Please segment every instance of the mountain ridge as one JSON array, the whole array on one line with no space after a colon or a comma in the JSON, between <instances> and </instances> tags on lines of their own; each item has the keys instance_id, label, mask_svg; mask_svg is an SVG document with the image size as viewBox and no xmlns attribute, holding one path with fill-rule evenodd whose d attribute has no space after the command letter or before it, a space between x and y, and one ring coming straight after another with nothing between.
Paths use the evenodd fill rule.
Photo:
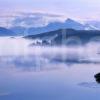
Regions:
<instances>
[{"instance_id":1,"label":"mountain ridge","mask_svg":"<svg viewBox=\"0 0 100 100\"><path fill-rule=\"evenodd\" d=\"M21 32L19 31L24 32L21 34L28 35L38 34L42 33L56 30L60 29L69 28L67 29L72 28L78 30L87 30L85 29L90 30L94 30L96 29L88 25L85 26L85 25L78 22L69 18L64 22L58 22L60 21L51 22L47 25L43 27L33 27L35 26L27 28L18 26L16 27L8 28L13 31L17 34Z\"/></svg>"},{"instance_id":2,"label":"mountain ridge","mask_svg":"<svg viewBox=\"0 0 100 100\"><path fill-rule=\"evenodd\" d=\"M100 39L96 38L99 37L100 37L100 31L98 30L81 30L67 29L61 29L57 30L48 32L35 35L31 35L23 37L25 38L28 39L32 39L36 40L34 39L41 40L44 42L45 40L46 43L50 43L51 40L51 44L56 45L54 44L59 45L61 45L63 40L67 41L68 43L67 39L68 41L68 39L72 41L74 40L74 43L76 41L77 42L81 40L81 43L84 44L88 43L90 40L97 41L99 41L100 43Z\"/></svg>"}]
</instances>

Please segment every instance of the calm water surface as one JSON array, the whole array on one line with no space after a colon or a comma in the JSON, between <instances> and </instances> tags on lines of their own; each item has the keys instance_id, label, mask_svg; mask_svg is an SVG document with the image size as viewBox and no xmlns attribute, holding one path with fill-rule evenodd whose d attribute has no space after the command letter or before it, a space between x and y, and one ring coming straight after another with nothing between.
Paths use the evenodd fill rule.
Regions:
<instances>
[{"instance_id":1,"label":"calm water surface","mask_svg":"<svg viewBox=\"0 0 100 100\"><path fill-rule=\"evenodd\" d=\"M95 82L94 78L94 74L100 72L100 67L99 60L100 62L99 55L99 45L95 43L95 48L93 48L93 42L91 46L91 43L86 46L74 47L39 47L35 46L31 47L29 45L34 41L27 40L20 38L14 38L7 37L3 38L0 38L0 100L100 100L100 85Z\"/></svg>"}]
</instances>

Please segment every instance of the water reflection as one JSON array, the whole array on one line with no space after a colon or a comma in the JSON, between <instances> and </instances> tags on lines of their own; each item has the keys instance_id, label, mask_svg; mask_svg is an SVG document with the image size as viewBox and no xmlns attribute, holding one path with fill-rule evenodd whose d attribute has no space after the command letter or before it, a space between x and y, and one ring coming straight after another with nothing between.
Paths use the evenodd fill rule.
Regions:
<instances>
[{"instance_id":1,"label":"water reflection","mask_svg":"<svg viewBox=\"0 0 100 100\"><path fill-rule=\"evenodd\" d=\"M100 97L99 92L100 94L99 84L96 83L94 79L94 75L100 71L100 61L99 48L98 44L95 44L95 48L93 48L93 43L91 46L91 43L84 46L75 47L47 47L35 46L31 47L29 46L33 41L26 40L21 38L12 38L14 39L8 38L4 38L0 39L0 100L76 100L85 100L90 100L88 99L95 100L100 100ZM7 40L7 42L4 41Z\"/></svg>"},{"instance_id":2,"label":"water reflection","mask_svg":"<svg viewBox=\"0 0 100 100\"><path fill-rule=\"evenodd\" d=\"M80 86L90 88L95 88L100 89L100 84L99 84L95 82L89 82L91 83L87 82L82 82L84 83L77 84Z\"/></svg>"}]
</instances>

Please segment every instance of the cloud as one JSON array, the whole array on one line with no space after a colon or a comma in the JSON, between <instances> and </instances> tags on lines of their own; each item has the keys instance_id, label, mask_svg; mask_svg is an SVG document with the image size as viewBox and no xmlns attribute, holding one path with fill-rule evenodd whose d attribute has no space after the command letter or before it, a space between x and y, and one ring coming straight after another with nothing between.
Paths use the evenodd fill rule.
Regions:
<instances>
[{"instance_id":1,"label":"cloud","mask_svg":"<svg viewBox=\"0 0 100 100\"><path fill-rule=\"evenodd\" d=\"M27 11L25 12L32 11L42 11L50 13L51 12L60 13L60 14L62 13L66 15L66 14L71 15L70 17L74 16L79 17L77 16L82 16L84 18L91 17L91 15L93 16L97 14L95 13L99 13L100 5L100 1L98 0L0 0L0 10L1 8L0 12L5 12L5 10L8 10L13 12L18 11Z\"/></svg>"},{"instance_id":2,"label":"cloud","mask_svg":"<svg viewBox=\"0 0 100 100\"><path fill-rule=\"evenodd\" d=\"M61 15L54 14L44 13L18 13L20 14L13 18L13 19L10 23L12 24L9 26L17 26L32 27L40 27L48 25L49 22L55 21L59 21L64 20L63 16Z\"/></svg>"}]
</instances>

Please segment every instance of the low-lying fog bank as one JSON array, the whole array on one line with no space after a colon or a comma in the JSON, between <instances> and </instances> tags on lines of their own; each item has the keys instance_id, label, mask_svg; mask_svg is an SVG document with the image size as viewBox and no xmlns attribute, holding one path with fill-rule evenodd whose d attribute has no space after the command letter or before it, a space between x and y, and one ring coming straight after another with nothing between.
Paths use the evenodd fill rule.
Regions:
<instances>
[{"instance_id":1,"label":"low-lying fog bank","mask_svg":"<svg viewBox=\"0 0 100 100\"><path fill-rule=\"evenodd\" d=\"M94 80L94 75L100 71L100 54L99 43L95 43L91 42L86 45L72 46L35 46L37 45L29 46L36 40L29 40L19 37L11 38L13 37L0 37L0 100L52 100L90 100L100 100L100 85L96 83L95 78Z\"/></svg>"}]
</instances>

